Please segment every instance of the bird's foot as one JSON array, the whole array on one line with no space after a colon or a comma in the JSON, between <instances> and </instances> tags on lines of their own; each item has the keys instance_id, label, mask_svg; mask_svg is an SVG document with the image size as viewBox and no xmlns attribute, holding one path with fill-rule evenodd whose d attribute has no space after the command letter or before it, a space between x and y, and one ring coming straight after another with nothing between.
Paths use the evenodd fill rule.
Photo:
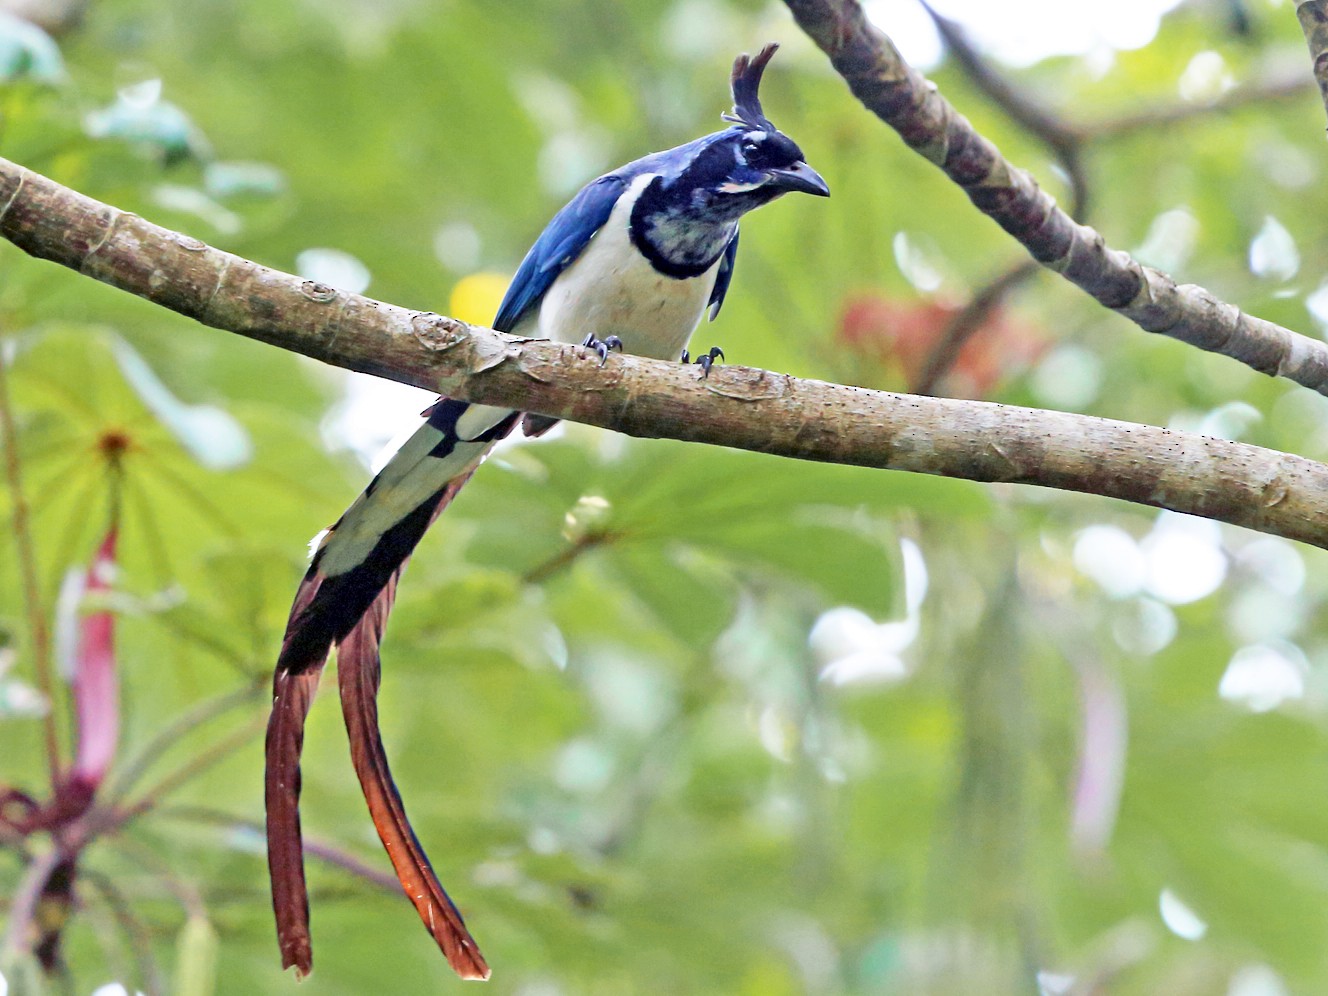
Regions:
<instances>
[{"instance_id":1,"label":"bird's foot","mask_svg":"<svg viewBox=\"0 0 1328 996\"><path fill-rule=\"evenodd\" d=\"M593 333L586 336L581 345L586 348L593 350L601 359L601 365L606 364L608 353L613 350L622 351L622 343L619 337L612 335L608 336L602 340L598 338Z\"/></svg>"},{"instance_id":2,"label":"bird's foot","mask_svg":"<svg viewBox=\"0 0 1328 996\"><path fill-rule=\"evenodd\" d=\"M712 347L709 351L698 356L694 362L702 368L702 379L708 378L709 372L716 359L725 360L724 352L718 347ZM680 362L684 364L691 362L689 351L683 350Z\"/></svg>"}]
</instances>

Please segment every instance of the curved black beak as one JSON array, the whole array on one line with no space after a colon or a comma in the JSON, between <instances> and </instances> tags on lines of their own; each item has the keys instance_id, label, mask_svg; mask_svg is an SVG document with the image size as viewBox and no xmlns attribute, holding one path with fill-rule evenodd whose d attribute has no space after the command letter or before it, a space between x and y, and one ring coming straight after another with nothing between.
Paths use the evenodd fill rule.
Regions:
<instances>
[{"instance_id":1,"label":"curved black beak","mask_svg":"<svg viewBox=\"0 0 1328 996\"><path fill-rule=\"evenodd\" d=\"M772 177L771 185L785 192L799 192L828 197L830 193L828 186L820 175L806 163L800 161L791 167L783 169L772 169L768 171Z\"/></svg>"}]
</instances>

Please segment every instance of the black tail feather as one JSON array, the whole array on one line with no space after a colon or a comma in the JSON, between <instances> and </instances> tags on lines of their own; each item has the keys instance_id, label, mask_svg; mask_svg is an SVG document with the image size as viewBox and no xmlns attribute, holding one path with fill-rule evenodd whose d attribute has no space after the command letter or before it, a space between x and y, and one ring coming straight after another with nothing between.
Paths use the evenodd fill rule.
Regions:
<instances>
[{"instance_id":1,"label":"black tail feather","mask_svg":"<svg viewBox=\"0 0 1328 996\"><path fill-rule=\"evenodd\" d=\"M268 859L279 947L284 968L295 966L302 977L313 970L308 897L302 857L302 834L299 811L300 771L304 724L332 643L343 644L338 666L343 682L343 708L352 737L352 755L376 824L386 846L390 832L400 836L403 826L414 846L411 866L397 865L400 878L424 918L426 911L411 883L437 887L433 905L455 919L433 929L455 971L465 977L486 978L489 971L413 835L388 771L377 732L377 715L372 700L379 668L378 645L394 598L396 579L418 540L469 479L474 467L450 480L441 490L389 530L363 565L341 576L326 578L319 572L317 556L299 587L274 677L273 706L267 729L265 787ZM374 757L382 756L381 769L387 789L374 780ZM355 676L372 673L373 689L356 695L355 688L368 689L364 679ZM379 821L384 812L392 818L387 825ZM396 865L399 856L389 848Z\"/></svg>"},{"instance_id":2,"label":"black tail feather","mask_svg":"<svg viewBox=\"0 0 1328 996\"><path fill-rule=\"evenodd\" d=\"M297 674L325 659L332 646L343 639L406 560L445 504L444 497L450 489L455 493L454 482L449 482L429 499L385 531L369 555L351 571L328 577L319 572L321 556L315 556L297 593L277 664L277 670Z\"/></svg>"}]
</instances>

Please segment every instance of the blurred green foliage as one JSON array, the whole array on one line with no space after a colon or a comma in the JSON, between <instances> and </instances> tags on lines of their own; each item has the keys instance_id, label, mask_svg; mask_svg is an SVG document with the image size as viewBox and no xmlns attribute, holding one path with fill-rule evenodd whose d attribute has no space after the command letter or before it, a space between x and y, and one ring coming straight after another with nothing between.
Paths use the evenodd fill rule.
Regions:
<instances>
[{"instance_id":1,"label":"blurred green foliage","mask_svg":"<svg viewBox=\"0 0 1328 996\"><path fill-rule=\"evenodd\" d=\"M570 425L560 438L502 449L436 526L410 566L386 642L381 706L389 752L415 826L493 966L496 992L549 993L1227 993L1328 992L1322 940L1328 928L1328 562L1319 551L1080 496L927 479L620 438ZM55 43L0 20L0 154L120 207L284 270L309 248L348 252L368 271L372 296L443 312L456 281L479 271L509 272L556 207L596 172L717 127L732 55L781 39L764 104L833 186L830 202L789 199L746 220L736 280L719 323L697 334L737 362L876 387L905 388L896 356L927 346L936 322L849 325L854 304L958 303L1021 256L947 181L859 107L778 6L715 1L554 3L96 0ZM125 440L118 636L124 718L119 771L149 765L127 797L201 756L216 762L86 854L66 947L71 992L171 979L181 993L283 992L262 857L261 737L219 751L265 715L264 689L309 536L336 517L368 477L362 461L324 438L346 378L301 358L185 321L0 244L0 348L7 359L44 602L90 557L110 511L108 438ZM1320 102L1305 93L1087 143L1092 220L1108 238L1254 312L1308 332L1328 250ZM1328 454L1324 399L1130 327L1047 273L1009 299L991 356L963 361L948 384L996 399L1224 433L1323 460ZM1150 46L1104 59L1049 59L1010 76L1078 126L1185 101L1207 59L1236 82L1308 64L1289 4L1251 2L1256 36L1234 36L1199 3L1173 13ZM431 992L458 986L402 895L311 857L315 962L308 993ZM350 770L333 693L314 706L304 768L306 837L387 870ZM0 690L33 683L31 645L12 548L13 495L0 488ZM931 75L976 126L1065 199L1050 155L945 63ZM41 795L45 769L38 722L15 709L0 716L0 782ZM1251 245L1273 218L1299 256L1251 270ZM240 704L205 724L188 720L202 704L232 694ZM12 894L24 864L6 850L0 882ZM11 992L30 969L10 964Z\"/></svg>"}]
</instances>

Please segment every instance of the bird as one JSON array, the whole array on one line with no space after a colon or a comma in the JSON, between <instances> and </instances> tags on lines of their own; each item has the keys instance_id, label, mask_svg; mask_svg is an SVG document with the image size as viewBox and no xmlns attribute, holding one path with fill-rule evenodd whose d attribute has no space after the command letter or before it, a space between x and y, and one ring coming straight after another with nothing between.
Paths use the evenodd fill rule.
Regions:
<instances>
[{"instance_id":1,"label":"bird","mask_svg":"<svg viewBox=\"0 0 1328 996\"><path fill-rule=\"evenodd\" d=\"M540 435L557 423L554 418L442 397L423 412L425 420L321 539L296 593L275 668L272 710L267 728L265 792L269 868L282 964L307 975L313 964L298 808L303 727L323 666L334 645L353 761L382 840L407 894L455 971L464 977L488 978L488 967L409 826L377 732L376 696L381 665L378 650L401 570L428 527L455 497L496 443L519 426L526 435ZM603 364L614 350L656 359L692 361L685 347L704 317L717 318L733 278L741 217L789 192L828 197L829 189L795 142L766 118L758 95L762 74L779 45L770 42L755 56L739 55L729 76L734 108L722 116L728 127L675 148L645 156L592 180L554 216L519 265L492 324L499 332L582 345ZM724 352L716 346L695 358L703 378Z\"/></svg>"}]
</instances>

